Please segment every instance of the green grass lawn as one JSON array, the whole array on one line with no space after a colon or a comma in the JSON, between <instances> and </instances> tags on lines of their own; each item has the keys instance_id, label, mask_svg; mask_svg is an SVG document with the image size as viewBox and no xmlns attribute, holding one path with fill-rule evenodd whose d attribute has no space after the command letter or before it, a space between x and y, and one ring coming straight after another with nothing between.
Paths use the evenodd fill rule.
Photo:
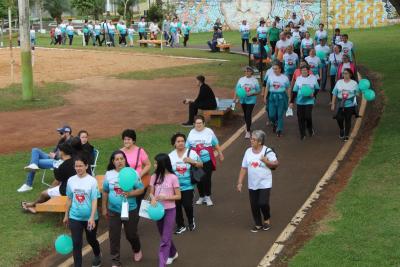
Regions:
<instances>
[{"instance_id":1,"label":"green grass lawn","mask_svg":"<svg viewBox=\"0 0 400 267\"><path fill-rule=\"evenodd\" d=\"M399 234L400 224L400 208L399 199L400 185L399 181L400 173L400 126L399 122L400 106L400 92L398 86L398 71L400 55L399 45L400 35L400 25L369 30L354 30L350 32L350 40L355 43L359 63L382 75L383 87L374 89L383 90L387 100L383 115L373 137L373 142L369 152L355 169L347 187L339 194L333 209L338 215L336 219L328 222L330 231L321 233L316 236L290 261L289 266L330 266L353 267L400 266Z\"/></svg>"},{"instance_id":2,"label":"green grass lawn","mask_svg":"<svg viewBox=\"0 0 400 267\"><path fill-rule=\"evenodd\" d=\"M54 83L46 83L41 86L35 85L34 90L34 101L25 101L21 99L22 91L21 84L14 84L9 86L5 88L0 89L0 97L1 103L0 108L0 112L5 111L11 111L29 109L38 109L49 108L63 105L65 104L65 100L62 95L71 90L72 90L72 85L65 83L59 82Z\"/></svg>"},{"instance_id":3,"label":"green grass lawn","mask_svg":"<svg viewBox=\"0 0 400 267\"><path fill-rule=\"evenodd\" d=\"M37 174L34 184L34 190L27 193L16 193L16 190L24 181L26 174L23 169L24 165L29 162L29 153L26 151L9 155L0 155L0 165L4 167L0 169L0 177L2 185L0 189L0 208L2 211L0 215L0 252L0 266L17 266L38 256L41 251L50 249L53 246L55 238L60 234L69 231L61 225L62 218L62 214L35 214L37 215L26 214L21 211L20 202L27 200L34 200L40 192L47 188L41 184L41 172ZM169 143L169 139L172 134L178 131L187 133L187 129L176 125L162 125L160 126L154 126L138 133L138 144L146 149L152 162L155 155L162 152L170 152L172 148ZM110 156L113 151L121 147L122 143L119 137L92 141L93 145L100 150L99 164L96 173L100 174L104 173Z\"/></svg>"}]
</instances>

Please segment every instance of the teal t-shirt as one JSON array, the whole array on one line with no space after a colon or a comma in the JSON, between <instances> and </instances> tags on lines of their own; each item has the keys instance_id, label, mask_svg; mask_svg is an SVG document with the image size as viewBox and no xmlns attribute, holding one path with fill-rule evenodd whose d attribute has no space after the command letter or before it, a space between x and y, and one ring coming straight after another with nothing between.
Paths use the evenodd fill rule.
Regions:
<instances>
[{"instance_id":1,"label":"teal t-shirt","mask_svg":"<svg viewBox=\"0 0 400 267\"><path fill-rule=\"evenodd\" d=\"M194 186L191 182L190 169L191 171L191 164L183 162L184 158L188 157L188 153L189 149L186 149L186 150L182 157L180 159L179 157L176 150L172 151L169 155L174 173L178 178L180 186L180 191L193 190ZM200 157L198 155L194 150L190 150L190 152L189 157L194 160L198 162L200 161Z\"/></svg>"},{"instance_id":2,"label":"teal t-shirt","mask_svg":"<svg viewBox=\"0 0 400 267\"><path fill-rule=\"evenodd\" d=\"M139 22L138 25L138 32L141 33L145 33L145 31L146 23L144 22Z\"/></svg>"},{"instance_id":3,"label":"teal t-shirt","mask_svg":"<svg viewBox=\"0 0 400 267\"><path fill-rule=\"evenodd\" d=\"M185 35L189 35L190 31L191 31L191 27L189 26L184 26L183 29L183 34Z\"/></svg>"},{"instance_id":4,"label":"teal t-shirt","mask_svg":"<svg viewBox=\"0 0 400 267\"><path fill-rule=\"evenodd\" d=\"M260 87L259 83L257 79L253 77L249 78L245 76L241 78L238 80L235 90L243 89L248 93L259 93L260 91ZM254 95L250 96L240 97L239 100L241 104L256 104L257 99L257 95Z\"/></svg>"},{"instance_id":5,"label":"teal t-shirt","mask_svg":"<svg viewBox=\"0 0 400 267\"><path fill-rule=\"evenodd\" d=\"M257 31L258 38L261 39L267 39L268 28L264 26L265 27L259 26L256 31Z\"/></svg>"},{"instance_id":6,"label":"teal t-shirt","mask_svg":"<svg viewBox=\"0 0 400 267\"><path fill-rule=\"evenodd\" d=\"M268 78L267 83L269 89L269 93L271 94L276 93L282 93L286 91L289 88L290 84L290 83L286 75L282 74L281 74L278 76L273 73L271 74L270 74Z\"/></svg>"},{"instance_id":7,"label":"teal t-shirt","mask_svg":"<svg viewBox=\"0 0 400 267\"><path fill-rule=\"evenodd\" d=\"M108 209L112 211L117 213L121 213L122 203L126 198L122 195L123 191L119 185L119 173L115 170L111 170L106 172L103 184L103 191L108 193ZM137 207L136 197L128 197L127 200L129 207L129 211L135 210ZM142 189L145 187L139 178L138 183L135 184L133 189Z\"/></svg>"},{"instance_id":8,"label":"teal t-shirt","mask_svg":"<svg viewBox=\"0 0 400 267\"><path fill-rule=\"evenodd\" d=\"M196 129L192 129L189 134L186 143L186 148L192 148L199 155L202 162L205 163L210 161L211 157L207 149L211 149L211 148L216 146L220 143L219 142L213 131L209 128L205 128L205 129L201 131L197 131Z\"/></svg>"},{"instance_id":9,"label":"teal t-shirt","mask_svg":"<svg viewBox=\"0 0 400 267\"><path fill-rule=\"evenodd\" d=\"M296 103L298 105L314 105L315 103L315 98L311 96L303 96L301 92L301 88L306 85L308 86L315 91L320 89L317 78L313 75L309 75L308 77L299 76L297 79L293 89L293 92L297 92Z\"/></svg>"},{"instance_id":10,"label":"teal t-shirt","mask_svg":"<svg viewBox=\"0 0 400 267\"><path fill-rule=\"evenodd\" d=\"M332 94L336 96L338 100L338 107L353 107L357 105L356 98L357 95L360 91L357 83L353 79L346 83L343 79L337 82L332 92Z\"/></svg>"},{"instance_id":11,"label":"teal t-shirt","mask_svg":"<svg viewBox=\"0 0 400 267\"><path fill-rule=\"evenodd\" d=\"M80 221L88 221L90 217L92 209L92 201L101 197L98 188L97 180L93 177L87 174L85 177L81 178L77 175L73 176L68 179L66 190L66 195L71 201L71 206L69 212L69 218ZM94 218L96 221L98 218L98 214L97 209Z\"/></svg>"},{"instance_id":12,"label":"teal t-shirt","mask_svg":"<svg viewBox=\"0 0 400 267\"><path fill-rule=\"evenodd\" d=\"M274 27L273 27L269 29L268 34L269 40L272 42L277 42L279 40L280 30L278 28Z\"/></svg>"}]
</instances>

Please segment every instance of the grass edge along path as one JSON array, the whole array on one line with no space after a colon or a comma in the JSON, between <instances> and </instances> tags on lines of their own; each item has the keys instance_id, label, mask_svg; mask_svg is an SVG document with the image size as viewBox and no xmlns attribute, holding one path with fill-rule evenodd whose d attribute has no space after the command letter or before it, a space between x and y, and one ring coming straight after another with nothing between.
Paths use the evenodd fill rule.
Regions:
<instances>
[{"instance_id":1,"label":"grass edge along path","mask_svg":"<svg viewBox=\"0 0 400 267\"><path fill-rule=\"evenodd\" d=\"M397 63L393 58L400 58L398 43L400 25L383 28L355 31L351 31L351 40L355 43L360 64L367 66L372 71L376 71L382 74L382 89L386 97L386 106L378 126L374 132L369 152L364 157L354 171L347 186L338 196L331 211L338 214L327 222L329 231L319 233L305 245L289 263L290 266L400 266L400 250L396 249L400 240L398 233L400 225L400 206L398 200L400 186L398 182L400 157L400 126L398 121L400 94L396 87L398 80Z\"/></svg>"},{"instance_id":2,"label":"grass edge along path","mask_svg":"<svg viewBox=\"0 0 400 267\"><path fill-rule=\"evenodd\" d=\"M39 193L47 188L41 184L41 172L37 173L34 183L34 190L26 193L16 193L16 189L22 184L26 176L23 168L28 161L31 154L27 151L6 155L0 155L0 165L5 167L0 169L0 177L2 185L0 189L0 208L2 211L0 215L0 252L0 266L18 266L30 260L30 259L39 257L42 252L50 251L53 247L55 238L60 234L69 232L61 223L63 214L46 213L33 215L23 213L20 207L20 202L26 200L33 200L37 198ZM189 129L185 129L177 125L156 125L137 132L139 145L145 148L149 155L151 162L157 153L164 152L170 152L172 149L169 142L170 135L178 131L187 133ZM120 136L109 138L90 141L96 148L100 150L100 155L96 173L99 174L105 173L105 169L112 152L122 146ZM49 172L47 178L49 181L51 176ZM44 150L49 152L51 147Z\"/></svg>"}]
</instances>

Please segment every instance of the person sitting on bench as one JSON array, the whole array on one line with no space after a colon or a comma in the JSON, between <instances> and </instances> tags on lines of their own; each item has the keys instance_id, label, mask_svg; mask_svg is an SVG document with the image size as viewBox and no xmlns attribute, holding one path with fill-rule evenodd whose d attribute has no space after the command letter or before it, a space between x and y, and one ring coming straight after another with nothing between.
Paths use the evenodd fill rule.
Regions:
<instances>
[{"instance_id":1,"label":"person sitting on bench","mask_svg":"<svg viewBox=\"0 0 400 267\"><path fill-rule=\"evenodd\" d=\"M41 169L50 169L54 168L54 165L59 158L60 160L59 153L59 147L64 143L69 143L71 139L72 135L72 130L70 126L66 125L62 127L57 129L57 131L61 137L57 145L52 152L48 153L48 154L41 150L42 149L34 148L32 149L31 156L30 164L23 169L29 172L27 176L26 182L16 191L18 192L24 192L29 191L33 189L32 185L34 180L35 172Z\"/></svg>"},{"instance_id":2,"label":"person sitting on bench","mask_svg":"<svg viewBox=\"0 0 400 267\"><path fill-rule=\"evenodd\" d=\"M189 99L184 100L183 104L188 104L189 106L189 118L187 122L183 123L182 122L182 126L187 127L191 127L193 126L194 118L197 114L198 113L198 109L207 110L214 110L217 108L217 104L216 100L215 95L210 87L205 82L205 77L202 75L200 75L196 77L198 84L200 88L199 93L196 99L195 100Z\"/></svg>"},{"instance_id":3,"label":"person sitting on bench","mask_svg":"<svg viewBox=\"0 0 400 267\"><path fill-rule=\"evenodd\" d=\"M217 47L218 42L217 40L221 38L223 38L223 36L222 32L218 27L214 26L214 31L213 35L212 40L207 42L207 43L211 50L211 52L219 52L219 49Z\"/></svg>"},{"instance_id":4,"label":"person sitting on bench","mask_svg":"<svg viewBox=\"0 0 400 267\"><path fill-rule=\"evenodd\" d=\"M42 191L39 197L36 201L32 202L22 202L21 205L24 210L33 213L37 213L35 208L36 204L44 203L51 198L61 196L66 196L66 187L68 179L76 174L74 166L74 161L72 157L73 151L72 147L68 144L65 143L59 146L59 153L62 161L63 161L59 167L54 169L54 175L55 179L52 184L51 187L46 190Z\"/></svg>"}]
</instances>

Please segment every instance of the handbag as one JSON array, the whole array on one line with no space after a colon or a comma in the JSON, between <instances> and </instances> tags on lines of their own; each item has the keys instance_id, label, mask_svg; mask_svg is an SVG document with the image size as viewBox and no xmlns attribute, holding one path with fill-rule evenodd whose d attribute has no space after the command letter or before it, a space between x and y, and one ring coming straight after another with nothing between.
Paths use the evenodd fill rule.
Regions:
<instances>
[{"instance_id":1,"label":"handbag","mask_svg":"<svg viewBox=\"0 0 400 267\"><path fill-rule=\"evenodd\" d=\"M203 178L204 178L206 174L204 170L202 168L198 168L192 165L191 164L190 171L191 183L194 184L201 182ZM191 156L190 155L191 149L189 148L187 153L187 157Z\"/></svg>"},{"instance_id":2,"label":"handbag","mask_svg":"<svg viewBox=\"0 0 400 267\"><path fill-rule=\"evenodd\" d=\"M139 213L139 216L147 219L151 219L150 218L148 214L148 209L150 206L151 205L149 200L143 199L141 202Z\"/></svg>"}]
</instances>

